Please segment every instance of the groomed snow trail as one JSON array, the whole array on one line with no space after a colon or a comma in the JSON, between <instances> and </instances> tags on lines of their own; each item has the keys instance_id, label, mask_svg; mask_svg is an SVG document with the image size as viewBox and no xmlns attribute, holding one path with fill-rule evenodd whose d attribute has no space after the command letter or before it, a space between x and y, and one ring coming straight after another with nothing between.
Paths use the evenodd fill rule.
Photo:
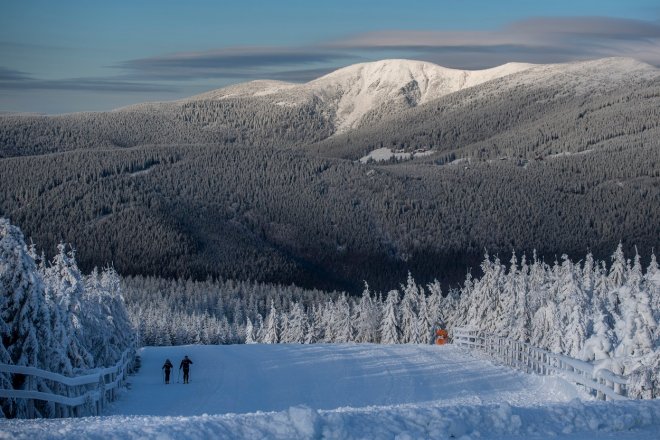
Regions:
<instances>
[{"instance_id":1,"label":"groomed snow trail","mask_svg":"<svg viewBox=\"0 0 660 440\"><path fill-rule=\"evenodd\" d=\"M316 345L266 345L198 346L147 348L141 351L142 365L140 372L130 379L131 388L108 408L108 416L73 419L31 420L0 420L0 439L225 439L448 439L568 439L655 440L660 429L660 401L591 402L573 386L558 378L533 376L495 365L467 351L450 346L320 344ZM193 360L190 384L177 383L177 368L184 354ZM176 367L171 384L164 385L161 367L166 358L170 358Z\"/></svg>"},{"instance_id":2,"label":"groomed snow trail","mask_svg":"<svg viewBox=\"0 0 660 440\"><path fill-rule=\"evenodd\" d=\"M340 407L363 407L371 405L389 405L435 401L447 405L494 403L526 404L553 401L567 401L579 395L573 387L556 378L542 378L524 374L474 357L464 350L450 346L349 344L283 345L253 345L152 347L141 350L142 368L131 380L131 392L124 395L109 410L109 414L128 415L192 416L206 414L237 413L283 410L295 405L305 405L317 409L332 409ZM177 383L179 363L185 354L193 360L190 384ZM170 385L164 385L161 367L167 357L176 365Z\"/></svg>"}]
</instances>

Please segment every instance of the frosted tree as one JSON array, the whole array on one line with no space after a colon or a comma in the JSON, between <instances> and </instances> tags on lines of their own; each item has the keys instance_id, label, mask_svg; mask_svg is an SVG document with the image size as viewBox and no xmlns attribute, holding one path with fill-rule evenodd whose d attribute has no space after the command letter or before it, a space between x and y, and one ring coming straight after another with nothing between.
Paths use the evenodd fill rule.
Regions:
<instances>
[{"instance_id":1,"label":"frosted tree","mask_svg":"<svg viewBox=\"0 0 660 440\"><path fill-rule=\"evenodd\" d=\"M530 295L528 277L529 268L527 264L525 255L523 255L521 261L521 266L514 283L514 303L510 335L513 339L526 342L530 337L530 330L531 322L530 309L528 299Z\"/></svg>"},{"instance_id":2,"label":"frosted tree","mask_svg":"<svg viewBox=\"0 0 660 440\"><path fill-rule=\"evenodd\" d=\"M271 301L270 311L266 319L265 325L265 329L263 337L262 342L268 344L274 344L278 343L279 339L278 324L278 315L273 301Z\"/></svg>"},{"instance_id":3,"label":"frosted tree","mask_svg":"<svg viewBox=\"0 0 660 440\"><path fill-rule=\"evenodd\" d=\"M254 330L254 337L256 342L263 342L263 341L265 337L265 329L264 320L261 314L257 312L256 317L256 322Z\"/></svg>"},{"instance_id":4,"label":"frosted tree","mask_svg":"<svg viewBox=\"0 0 660 440\"><path fill-rule=\"evenodd\" d=\"M587 337L587 329L588 319L587 308L589 300L581 289L577 271L573 263L569 260L567 255L563 255L560 271L558 294L558 323L559 327L557 330L561 335L561 352L575 358L579 355L582 348Z\"/></svg>"},{"instance_id":5,"label":"frosted tree","mask_svg":"<svg viewBox=\"0 0 660 440\"><path fill-rule=\"evenodd\" d=\"M433 324L432 324L428 305L428 301L426 295L421 295L419 299L419 307L418 322L417 326L419 330L418 333L419 333L418 337L414 343L420 343L427 344L431 342L433 338Z\"/></svg>"},{"instance_id":6,"label":"frosted tree","mask_svg":"<svg viewBox=\"0 0 660 440\"><path fill-rule=\"evenodd\" d=\"M401 343L415 343L415 338L419 339L419 335L417 311L416 312L419 292L416 284L409 271L406 286L402 286L403 294L403 298L399 307L400 315Z\"/></svg>"},{"instance_id":7,"label":"frosted tree","mask_svg":"<svg viewBox=\"0 0 660 440\"><path fill-rule=\"evenodd\" d=\"M53 290L55 299L63 311L62 320L68 338L64 344L73 368L82 369L87 369L94 366L94 359L85 346L81 301L84 293L84 283L82 275L77 266L73 250L66 252L66 246L62 242L58 247L58 252L51 264L46 270L45 279L46 284Z\"/></svg>"},{"instance_id":8,"label":"frosted tree","mask_svg":"<svg viewBox=\"0 0 660 440\"><path fill-rule=\"evenodd\" d=\"M355 324L355 341L359 343L377 342L380 323L380 317L377 312L377 308L371 295L368 284L365 281L365 287L359 302L356 307L352 320Z\"/></svg>"},{"instance_id":9,"label":"frosted tree","mask_svg":"<svg viewBox=\"0 0 660 440\"><path fill-rule=\"evenodd\" d=\"M399 322L398 318L397 307L399 300L397 290L391 290L388 294L384 306L381 324L381 343L386 344L396 344L400 342L399 331Z\"/></svg>"},{"instance_id":10,"label":"frosted tree","mask_svg":"<svg viewBox=\"0 0 660 440\"><path fill-rule=\"evenodd\" d=\"M645 284L647 287L649 293L651 310L654 311L654 316L656 323L660 323L660 270L658 269L658 265L655 254L652 253L649 265L644 276ZM660 324L656 329L655 340L660 343Z\"/></svg>"},{"instance_id":11,"label":"frosted tree","mask_svg":"<svg viewBox=\"0 0 660 440\"><path fill-rule=\"evenodd\" d=\"M252 344L256 343L255 337L255 333L254 328L252 322L250 318L247 318L247 320L245 330L245 343L248 344Z\"/></svg>"},{"instance_id":12,"label":"frosted tree","mask_svg":"<svg viewBox=\"0 0 660 440\"><path fill-rule=\"evenodd\" d=\"M540 348L546 349L556 353L561 353L561 334L556 330L559 326L558 313L557 305L553 299L548 298L545 304L538 309L534 314L532 318L532 329L531 340L532 344Z\"/></svg>"},{"instance_id":13,"label":"frosted tree","mask_svg":"<svg viewBox=\"0 0 660 440\"><path fill-rule=\"evenodd\" d=\"M56 305L49 302L39 273L33 259L29 254L22 233L6 219L0 219L0 336L2 343L0 350L0 362L9 364L30 366L61 373L66 372L58 367L68 365L58 340L54 338L49 308ZM7 390L11 388L47 392L52 392L45 379L37 378L30 382L24 382L24 376L11 376L0 372L0 385ZM3 399L1 406L6 417L25 417L27 409L25 400ZM39 402L35 406L38 415L49 416L55 412L51 403Z\"/></svg>"},{"instance_id":14,"label":"frosted tree","mask_svg":"<svg viewBox=\"0 0 660 440\"><path fill-rule=\"evenodd\" d=\"M316 306L313 306L309 317L309 324L307 328L304 344L311 344L316 343L320 340L319 333L320 320L319 315L320 315Z\"/></svg>"},{"instance_id":15,"label":"frosted tree","mask_svg":"<svg viewBox=\"0 0 660 440\"><path fill-rule=\"evenodd\" d=\"M494 329L496 334L504 336L509 336L515 325L515 318L517 293L520 289L518 285L520 276L518 270L517 258L514 250L511 256L509 273L505 275L501 290L499 292L495 315L497 318Z\"/></svg>"},{"instance_id":16,"label":"frosted tree","mask_svg":"<svg viewBox=\"0 0 660 440\"><path fill-rule=\"evenodd\" d=\"M289 325L289 314L285 312L280 314L279 321L279 343L290 343L289 336L290 338Z\"/></svg>"},{"instance_id":17,"label":"frosted tree","mask_svg":"<svg viewBox=\"0 0 660 440\"><path fill-rule=\"evenodd\" d=\"M307 319L300 304L296 302L293 305L288 318L288 333L286 339L286 343L294 343L301 344L305 342L306 331L307 327Z\"/></svg>"},{"instance_id":18,"label":"frosted tree","mask_svg":"<svg viewBox=\"0 0 660 440\"><path fill-rule=\"evenodd\" d=\"M616 340L612 326L612 318L605 306L604 299L597 295L593 295L591 302L591 320L593 329L592 333L585 342L581 353L579 357L583 360L592 362L599 361L603 361L611 358Z\"/></svg>"},{"instance_id":19,"label":"frosted tree","mask_svg":"<svg viewBox=\"0 0 660 440\"><path fill-rule=\"evenodd\" d=\"M334 302L331 298L322 306L321 317L321 324L320 328L323 336L322 341L326 343L331 343L335 342L335 327L334 323L335 313L335 307Z\"/></svg>"},{"instance_id":20,"label":"frosted tree","mask_svg":"<svg viewBox=\"0 0 660 440\"><path fill-rule=\"evenodd\" d=\"M113 365L120 359L123 352L133 344L134 338L134 329L128 316L121 292L119 276L113 268L107 268L99 275L96 267L89 276L85 277L84 283L85 287L81 300L81 310L80 317L83 328L88 329L83 335L85 344L92 356L97 367Z\"/></svg>"},{"instance_id":21,"label":"frosted tree","mask_svg":"<svg viewBox=\"0 0 660 440\"><path fill-rule=\"evenodd\" d=\"M612 264L610 268L609 276L609 280L612 288L617 289L623 286L625 279L626 267L626 263L621 242L619 242L617 248L611 258L612 260Z\"/></svg>"},{"instance_id":22,"label":"frosted tree","mask_svg":"<svg viewBox=\"0 0 660 440\"><path fill-rule=\"evenodd\" d=\"M333 332L335 336L334 342L341 343L353 342L353 323L351 319L351 313L350 306L346 297L343 293L338 299L335 304L333 324Z\"/></svg>"},{"instance_id":23,"label":"frosted tree","mask_svg":"<svg viewBox=\"0 0 660 440\"><path fill-rule=\"evenodd\" d=\"M645 285L639 254L636 253L633 265L628 271L626 278L626 285L619 288L621 303L620 307L622 318L617 324L617 331L620 341L615 351L617 356L638 356L650 353L654 347L654 336L657 326L650 304L651 300Z\"/></svg>"},{"instance_id":24,"label":"frosted tree","mask_svg":"<svg viewBox=\"0 0 660 440\"><path fill-rule=\"evenodd\" d=\"M502 268L500 262L497 257L494 262L490 262L490 258L487 253L481 265L483 275L481 279L475 281L469 302L466 317L466 325L481 329L488 332L493 333L495 329L498 318L496 315L498 296L501 289L502 277L501 278Z\"/></svg>"},{"instance_id":25,"label":"frosted tree","mask_svg":"<svg viewBox=\"0 0 660 440\"><path fill-rule=\"evenodd\" d=\"M453 320L455 322L460 320L459 316L461 312L457 311L464 309L458 304L453 307L447 307L443 306L444 301L443 300L441 284L438 280L435 280L427 286L429 293L427 300L427 308L428 318L431 325L431 331L437 326L446 326L448 321ZM467 297L471 293L469 288L465 288L464 291ZM470 284L471 278L468 273L466 280L466 283Z\"/></svg>"}]
</instances>

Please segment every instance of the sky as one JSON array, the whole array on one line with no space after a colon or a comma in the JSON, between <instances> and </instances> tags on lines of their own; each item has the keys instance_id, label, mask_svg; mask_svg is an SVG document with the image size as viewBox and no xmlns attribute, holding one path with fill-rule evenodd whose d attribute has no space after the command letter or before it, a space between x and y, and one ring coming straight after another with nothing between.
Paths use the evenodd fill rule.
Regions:
<instances>
[{"instance_id":1,"label":"sky","mask_svg":"<svg viewBox=\"0 0 660 440\"><path fill-rule=\"evenodd\" d=\"M345 65L388 58L418 59L453 68L481 69L509 62L553 63L625 55L660 67L660 2L656 0L555 0L551 1L439 0L344 0L322 1L300 0L238 1L186 0L120 0L106 1L0 0L0 112L20 112L55 113L108 110L139 102L172 100L252 79L273 79L296 82L308 81Z\"/></svg>"}]
</instances>

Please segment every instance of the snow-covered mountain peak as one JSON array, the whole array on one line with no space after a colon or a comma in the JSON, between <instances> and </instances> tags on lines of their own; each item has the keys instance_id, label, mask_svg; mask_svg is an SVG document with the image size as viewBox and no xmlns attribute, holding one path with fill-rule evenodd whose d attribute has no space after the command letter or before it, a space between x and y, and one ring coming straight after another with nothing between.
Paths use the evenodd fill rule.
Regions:
<instances>
[{"instance_id":1,"label":"snow-covered mountain peak","mask_svg":"<svg viewBox=\"0 0 660 440\"><path fill-rule=\"evenodd\" d=\"M335 124L337 132L343 132L361 125L369 114L380 113L390 113L422 104L445 95L495 79L531 68L531 64L512 63L486 70L472 71L450 69L428 62L400 59L390 59L374 62L357 64L343 68L308 83L306 87L322 99L336 103L336 119Z\"/></svg>"},{"instance_id":2,"label":"snow-covered mountain peak","mask_svg":"<svg viewBox=\"0 0 660 440\"><path fill-rule=\"evenodd\" d=\"M447 68L428 62L403 59L391 59L350 65L303 84L266 80L253 81L223 88L190 98L184 101L232 99L237 98L260 98L279 106L295 106L310 103L330 118L337 134L383 119L403 110L423 104L449 94L489 82L500 80L492 90L504 89L523 84L553 84L561 88L569 87L578 90L588 90L596 83L602 88L618 87L619 80L629 75L638 76L657 75L656 68L630 58L606 58L600 60L541 65L513 62L482 70L464 70Z\"/></svg>"}]
</instances>

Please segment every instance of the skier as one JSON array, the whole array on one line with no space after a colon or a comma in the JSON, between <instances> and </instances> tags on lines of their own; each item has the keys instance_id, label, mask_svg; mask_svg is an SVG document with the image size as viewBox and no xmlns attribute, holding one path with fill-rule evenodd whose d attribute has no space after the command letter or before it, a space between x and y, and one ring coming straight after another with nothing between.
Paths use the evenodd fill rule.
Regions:
<instances>
[{"instance_id":1,"label":"skier","mask_svg":"<svg viewBox=\"0 0 660 440\"><path fill-rule=\"evenodd\" d=\"M162 368L164 370L165 378L165 384L169 384L170 372L170 371L173 367L173 365L169 359L166 359L166 360Z\"/></svg>"},{"instance_id":2,"label":"skier","mask_svg":"<svg viewBox=\"0 0 660 440\"><path fill-rule=\"evenodd\" d=\"M183 369L183 384L187 384L189 380L189 370L190 366L193 362L189 359L187 354L181 362L179 370Z\"/></svg>"}]
</instances>

